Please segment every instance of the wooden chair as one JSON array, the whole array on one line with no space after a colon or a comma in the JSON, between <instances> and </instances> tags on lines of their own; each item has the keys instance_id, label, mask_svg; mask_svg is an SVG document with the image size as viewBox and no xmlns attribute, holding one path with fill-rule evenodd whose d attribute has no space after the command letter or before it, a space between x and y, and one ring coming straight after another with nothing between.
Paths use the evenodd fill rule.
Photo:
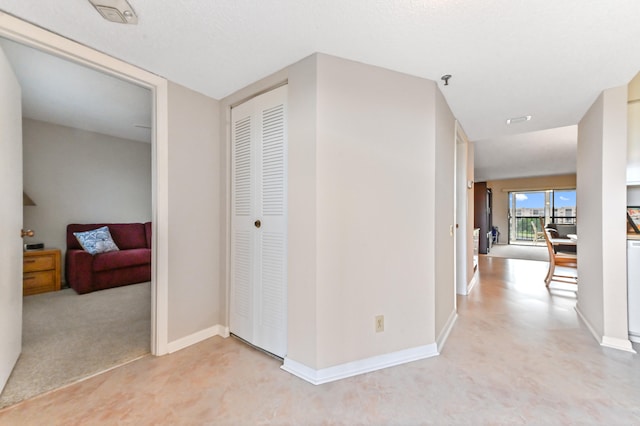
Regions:
<instances>
[{"instance_id":1,"label":"wooden chair","mask_svg":"<svg viewBox=\"0 0 640 426\"><path fill-rule=\"evenodd\" d=\"M544 227L542 223L542 218L538 219L540 220L542 227L540 231L538 231L536 225L535 221L532 221L531 224L533 231L533 241L536 245L538 241L544 241L544 233L545 235Z\"/></svg>"},{"instance_id":2,"label":"wooden chair","mask_svg":"<svg viewBox=\"0 0 640 426\"><path fill-rule=\"evenodd\" d=\"M576 268L577 270L577 255L566 253L556 253L551 240L550 232L545 229L543 233L549 254L549 269L545 281L546 286L548 287L551 281L557 281L574 284L577 284L577 276L565 275L559 275L555 273L556 266Z\"/></svg>"}]
</instances>

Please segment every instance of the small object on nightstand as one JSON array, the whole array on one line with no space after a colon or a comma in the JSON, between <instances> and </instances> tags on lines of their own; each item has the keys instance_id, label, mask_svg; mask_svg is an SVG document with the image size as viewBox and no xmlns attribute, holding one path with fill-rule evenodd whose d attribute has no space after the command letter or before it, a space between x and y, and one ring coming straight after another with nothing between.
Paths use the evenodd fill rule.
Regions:
<instances>
[{"instance_id":1,"label":"small object on nightstand","mask_svg":"<svg viewBox=\"0 0 640 426\"><path fill-rule=\"evenodd\" d=\"M24 249L25 251L34 250L39 250L44 249L44 243L25 243L24 245Z\"/></svg>"},{"instance_id":2,"label":"small object on nightstand","mask_svg":"<svg viewBox=\"0 0 640 426\"><path fill-rule=\"evenodd\" d=\"M25 296L47 292L60 290L61 274L61 269L60 265L61 253L59 249L45 249L41 250L24 251L23 255L23 295Z\"/></svg>"}]
</instances>

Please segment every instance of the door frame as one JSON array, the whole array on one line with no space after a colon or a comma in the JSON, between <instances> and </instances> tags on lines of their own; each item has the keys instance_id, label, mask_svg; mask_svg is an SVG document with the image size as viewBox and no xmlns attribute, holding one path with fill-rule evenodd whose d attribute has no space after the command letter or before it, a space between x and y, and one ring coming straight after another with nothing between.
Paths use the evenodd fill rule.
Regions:
<instances>
[{"instance_id":1,"label":"door frame","mask_svg":"<svg viewBox=\"0 0 640 426\"><path fill-rule=\"evenodd\" d=\"M455 125L455 216L455 221L457 228L455 234L455 265L456 269L455 282L456 295L468 295L473 287L476 279L474 264L473 234L474 230L473 215L473 152L469 146L470 142L457 119Z\"/></svg>"},{"instance_id":2,"label":"door frame","mask_svg":"<svg viewBox=\"0 0 640 426\"><path fill-rule=\"evenodd\" d=\"M0 11L0 36L25 45L147 88L151 91L153 100L152 123L152 250L151 307L151 354L156 355L168 354L168 168L168 81L163 78L85 46L23 21Z\"/></svg>"},{"instance_id":3,"label":"door frame","mask_svg":"<svg viewBox=\"0 0 640 426\"><path fill-rule=\"evenodd\" d=\"M270 75L228 96L220 101L221 135L221 141L223 145L224 169L223 175L225 180L223 199L226 204L224 219L224 242L225 252L223 281L225 294L223 299L226 305L223 316L228 331L228 325L230 321L231 263L231 234L232 230L231 215L231 195L232 191L231 184L231 151L232 147L231 128L231 112L232 108L262 94L276 89L281 86L289 84L289 69L285 68ZM287 288L287 299L289 294Z\"/></svg>"}]
</instances>

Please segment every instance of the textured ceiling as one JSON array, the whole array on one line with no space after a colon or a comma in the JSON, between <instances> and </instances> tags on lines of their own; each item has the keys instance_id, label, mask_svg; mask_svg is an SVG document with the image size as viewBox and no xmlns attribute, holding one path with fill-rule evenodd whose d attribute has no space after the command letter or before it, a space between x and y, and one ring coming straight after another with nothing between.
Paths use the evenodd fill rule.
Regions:
<instances>
[{"instance_id":1,"label":"textured ceiling","mask_svg":"<svg viewBox=\"0 0 640 426\"><path fill-rule=\"evenodd\" d=\"M219 99L314 52L322 52L438 81L446 99L471 140L486 140L507 135L575 125L603 89L626 84L640 69L640 5L637 0L541 0L535 1L493 0L220 0L129 0L140 18L137 27L106 22L86 0L60 0L48 2L0 0L0 9L162 76L197 91ZM532 121L509 127L505 123L506 118L532 114ZM444 74L453 74L449 86L443 87L440 78Z\"/></svg>"}]
</instances>

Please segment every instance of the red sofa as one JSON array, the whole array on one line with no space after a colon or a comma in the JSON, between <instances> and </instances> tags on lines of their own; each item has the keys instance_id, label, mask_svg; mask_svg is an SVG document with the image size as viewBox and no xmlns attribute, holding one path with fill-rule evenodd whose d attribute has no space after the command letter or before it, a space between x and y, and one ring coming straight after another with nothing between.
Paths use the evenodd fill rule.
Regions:
<instances>
[{"instance_id":1,"label":"red sofa","mask_svg":"<svg viewBox=\"0 0 640 426\"><path fill-rule=\"evenodd\" d=\"M66 283L79 294L136 283L151 281L151 222L144 223L68 224L66 237L67 245L65 265ZM84 250L73 233L92 230L107 225L115 243L120 250L111 252L92 255Z\"/></svg>"}]
</instances>

